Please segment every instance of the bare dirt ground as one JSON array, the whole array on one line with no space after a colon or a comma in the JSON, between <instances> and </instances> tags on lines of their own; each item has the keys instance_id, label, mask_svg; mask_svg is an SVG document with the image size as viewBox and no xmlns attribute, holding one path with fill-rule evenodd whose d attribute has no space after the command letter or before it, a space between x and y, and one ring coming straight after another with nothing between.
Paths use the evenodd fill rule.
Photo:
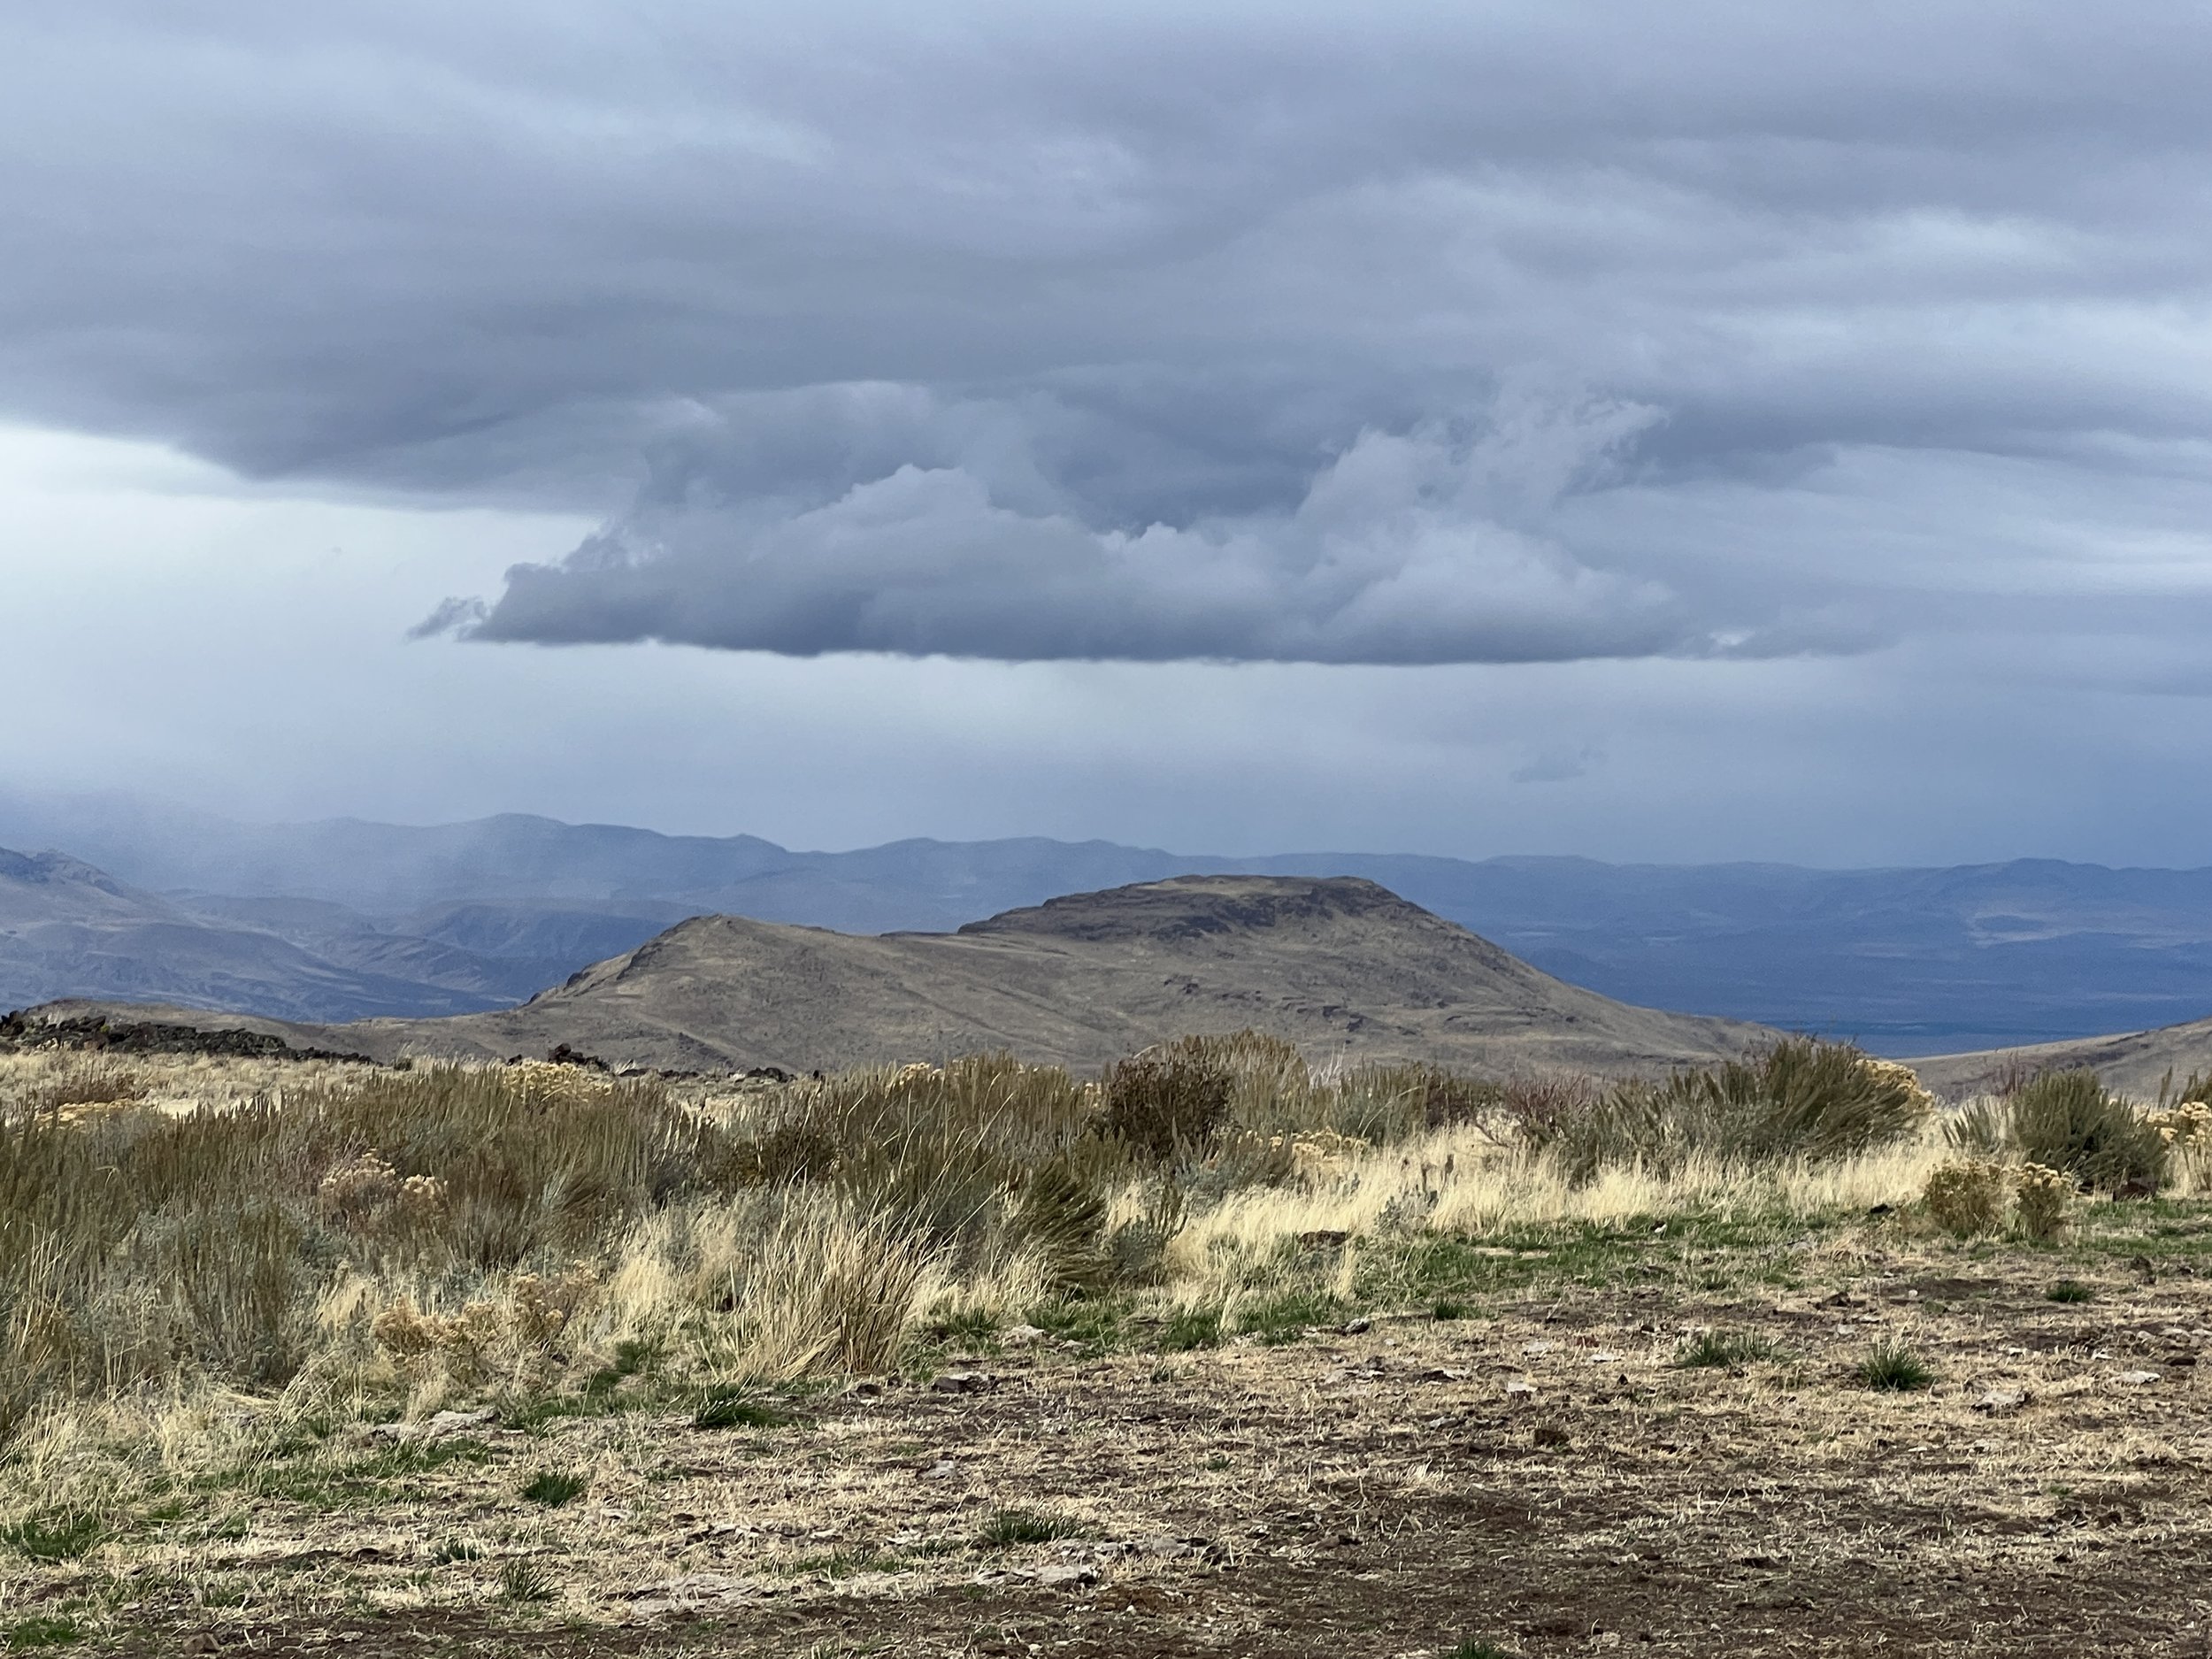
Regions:
<instances>
[{"instance_id":1,"label":"bare dirt ground","mask_svg":"<svg viewBox=\"0 0 2212 1659\"><path fill-rule=\"evenodd\" d=\"M2176 1203L2062 1252L1933 1241L1885 1221L1652 1267L1666 1240L1617 1236L1572 1259L1525 1256L1469 1317L1378 1317L1361 1332L1164 1355L1141 1327L1098 1343L1079 1330L944 1342L904 1379L786 1399L792 1421L704 1430L667 1403L511 1426L463 1424L395 1450L388 1439L280 1455L197 1482L84 1559L0 1565L0 1624L24 1648L84 1623L70 1650L171 1654L954 1655L1774 1655L2212 1654L2212 1392L2197 1362L2212 1338L2212 1283L2194 1272L2212 1212ZM1875 1392L1853 1375L1873 1343L1908 1341L1934 1370L1925 1391ZM1706 1326L1767 1340L1771 1353L1732 1368L1678 1364L1684 1337ZM580 1495L549 1508L521 1495L545 1471L577 1476ZM2070 1275L2093 1300L2047 1299Z\"/></svg>"}]
</instances>

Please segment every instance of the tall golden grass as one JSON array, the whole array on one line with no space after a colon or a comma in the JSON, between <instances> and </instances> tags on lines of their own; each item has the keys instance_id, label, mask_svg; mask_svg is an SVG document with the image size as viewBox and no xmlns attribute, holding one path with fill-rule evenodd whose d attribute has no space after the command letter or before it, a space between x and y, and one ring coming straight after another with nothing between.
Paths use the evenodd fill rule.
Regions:
<instances>
[{"instance_id":1,"label":"tall golden grass","mask_svg":"<svg viewBox=\"0 0 2212 1659\"><path fill-rule=\"evenodd\" d=\"M1534 1226L1732 1209L1804 1212L1910 1202L1942 1152L1909 1077L1850 1050L1819 1048L1655 1089L1564 1078L1503 1084L1413 1066L1315 1073L1287 1043L1251 1033L1171 1044L1090 1083L996 1055L769 1087L678 1085L546 1064L264 1071L250 1098L212 1087L194 1105L157 1061L121 1080L65 1058L12 1059L0 1077L0 1439L50 1446L122 1410L174 1439L238 1415L422 1413L465 1398L518 1402L574 1395L649 1366L664 1386L698 1388L892 1369L923 1326L1002 1324L1067 1301L1118 1297L1172 1311L1297 1289L1349 1298L1363 1247L1429 1233L1480 1239ZM1294 1248L1300 1235L1344 1238L1319 1265Z\"/></svg>"}]
</instances>

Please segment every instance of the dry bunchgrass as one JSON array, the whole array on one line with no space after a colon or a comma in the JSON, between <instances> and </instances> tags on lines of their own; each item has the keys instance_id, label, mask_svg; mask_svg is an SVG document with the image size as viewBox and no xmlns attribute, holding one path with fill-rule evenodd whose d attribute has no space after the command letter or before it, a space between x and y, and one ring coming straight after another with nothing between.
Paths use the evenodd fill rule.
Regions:
<instances>
[{"instance_id":1,"label":"dry bunchgrass","mask_svg":"<svg viewBox=\"0 0 2212 1659\"><path fill-rule=\"evenodd\" d=\"M564 1617L626 1617L621 1591L700 1553L675 1514L747 1516L747 1571L770 1580L933 1571L902 1535L947 1544L911 1487L949 1429L894 1382L883 1417L817 1403L824 1382L925 1368L975 1348L992 1369L1035 1372L1033 1405L1054 1422L1124 1411L1141 1377L1189 1374L1294 1437L1329 1419L1327 1362L1284 1345L1362 1314L1501 1409L1503 1379L1574 1389L1533 1307L1586 1299L1574 1325L1620 1374L1693 1413L1713 1397L1668 1379L1693 1326L1760 1327L1734 1409L1764 1409L1813 1367L1841 1388L1877 1334L1929 1350L1943 1379L1986 1377L2059 1400L2102 1385L2092 1348L1961 1359L1956 1332L1798 1312L1699 1296L1719 1279L1850 1286L1953 1248L1916 1202L1950 1152L1933 1123L1863 1146L1671 1148L1665 1157L1560 1158L1557 1124L1601 1097L1598 1085L1487 1085L1411 1068L1315 1077L1267 1043L1210 1040L1186 1055L1230 1070L1231 1116L1202 1134L1137 1145L1106 1117L1102 1093L1060 1072L987 1058L770 1088L622 1080L559 1066L303 1070L198 1102L182 1098L200 1068L133 1061L143 1093L81 1112L15 1110L0 1152L0 1389L10 1400L0 1527L85 1514L103 1517L81 1563L35 1572L167 1574L196 1596L297 1597L151 1514L237 1503L295 1554L380 1525L408 1557L453 1545L431 1583L361 1579L381 1606L454 1607L498 1594L503 1563L557 1561L551 1606ZM1087 1485L1026 1441L976 1440L973 1454L1003 1466L980 1496L1009 1502L1041 1480L1052 1513L1107 1535L1170 1522L1175 1504L1248 1486L1262 1504L1334 1502L1329 1456L1239 1460L1223 1482L1126 1465L1183 1442L1125 1424L1122 1443L1086 1438ZM1861 1392L1797 1405L1762 1444L1817 1468L1899 1407ZM365 1425L478 1406L499 1415L450 1453L365 1439ZM1451 1485L1434 1465L1367 1457L1377 1490L1409 1502ZM539 1472L584 1477L586 1495L559 1509L499 1508ZM1615 1278L1672 1286L1666 1317L1598 1286ZM1096 1389L1048 1370L1064 1343L1108 1370ZM755 1412L703 1409L757 1390L789 1402ZM0 1565L0 1610L27 1572ZM454 1536L445 1513L500 1517ZM764 1466L750 1435L786 1448ZM1015 1327L1030 1346L994 1354Z\"/></svg>"},{"instance_id":2,"label":"dry bunchgrass","mask_svg":"<svg viewBox=\"0 0 2212 1659\"><path fill-rule=\"evenodd\" d=\"M1281 1250L1300 1235L1484 1237L1515 1229L1704 1210L1807 1210L1903 1202L1921 1178L1926 1139L1839 1156L1821 1140L1749 1157L1694 1148L1658 1161L1558 1156L1563 1110L1598 1104L1590 1091L1483 1084L1417 1067L1315 1076L1279 1041L1252 1036L1187 1041L1094 1087L998 1056L722 1094L547 1064L385 1071L151 1059L122 1071L51 1056L11 1057L16 1103L0 1152L0 1438L38 1411L150 1388L280 1389L303 1374L346 1376L357 1394L430 1402L558 1391L625 1343L665 1355L664 1374L704 1381L890 1370L918 1325L972 1323L1059 1295L1138 1292L1182 1307L1290 1294L1301 1272ZM1890 1087L1878 1064L1846 1056L1838 1073L1861 1090ZM1179 1128L1134 1128L1156 1108L1175 1125L1191 1088L1209 1105Z\"/></svg>"}]
</instances>

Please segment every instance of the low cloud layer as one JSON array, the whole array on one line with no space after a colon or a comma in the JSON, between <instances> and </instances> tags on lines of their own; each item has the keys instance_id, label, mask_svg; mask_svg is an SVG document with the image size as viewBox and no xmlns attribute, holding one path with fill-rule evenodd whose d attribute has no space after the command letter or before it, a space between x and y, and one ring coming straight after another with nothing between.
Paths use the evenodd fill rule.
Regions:
<instances>
[{"instance_id":1,"label":"low cloud layer","mask_svg":"<svg viewBox=\"0 0 2212 1659\"><path fill-rule=\"evenodd\" d=\"M1724 639L1661 582L1581 563L1546 527L1560 491L1597 471L1648 420L1647 411L1615 407L1493 421L1471 433L1435 426L1402 435L1367 431L1318 470L1294 506L1124 529L1101 521L1103 507L1045 474L1033 454L971 440L968 454L935 454L849 483L828 500L792 502L786 476L731 493L706 487L694 466L657 481L644 503L558 565L515 566L495 605L449 600L419 632L458 631L469 639L576 643L641 639L806 657L845 650L1005 659L1222 660L1379 664L1508 663L1756 650L1749 635ZM912 449L885 445L865 474Z\"/></svg>"}]
</instances>

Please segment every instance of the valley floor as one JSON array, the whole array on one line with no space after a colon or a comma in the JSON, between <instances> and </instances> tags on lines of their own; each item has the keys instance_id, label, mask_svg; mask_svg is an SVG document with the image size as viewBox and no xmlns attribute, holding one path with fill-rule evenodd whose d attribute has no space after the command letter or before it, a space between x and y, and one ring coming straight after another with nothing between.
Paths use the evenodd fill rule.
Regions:
<instances>
[{"instance_id":1,"label":"valley floor","mask_svg":"<svg viewBox=\"0 0 2212 1659\"><path fill-rule=\"evenodd\" d=\"M2212 1204L2100 1205L2066 1246L1950 1242L1901 1213L1535 1227L1487 1245L1409 1240L1367 1294L1365 1328L1284 1328L1216 1345L1135 1302L1064 1312L1050 1328L942 1331L893 1380L762 1395L732 1427L707 1428L645 1378L617 1379L588 1414L452 1421L391 1436L344 1425L148 1485L102 1542L0 1561L0 1625L12 1647L144 1654L948 1655L2199 1655L2212 1651L2212 1382L2198 1362L2212 1339ZM1876 1344L1907 1343L1933 1371L1925 1390L1877 1392L1855 1373ZM50 1445L7 1479L65 1470L80 1450ZM565 1502L528 1502L526 1482L572 1476Z\"/></svg>"}]
</instances>

